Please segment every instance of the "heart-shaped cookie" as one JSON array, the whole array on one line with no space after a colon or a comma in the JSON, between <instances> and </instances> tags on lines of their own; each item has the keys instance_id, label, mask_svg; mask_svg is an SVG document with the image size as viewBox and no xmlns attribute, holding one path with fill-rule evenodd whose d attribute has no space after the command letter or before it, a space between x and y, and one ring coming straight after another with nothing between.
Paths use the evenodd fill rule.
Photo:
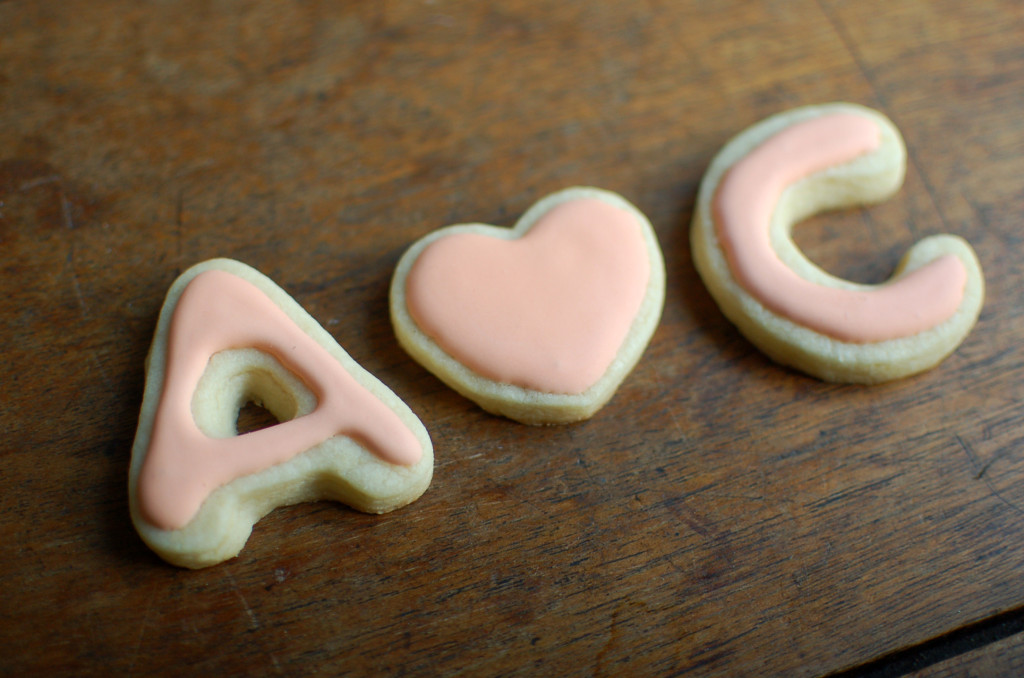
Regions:
<instances>
[{"instance_id":1,"label":"heart-shaped cookie","mask_svg":"<svg viewBox=\"0 0 1024 678\"><path fill-rule=\"evenodd\" d=\"M588 418L604 405L640 358L660 318L664 297L665 278L663 258L654 231L644 214L619 195L593 188L570 188L548 196L529 209L512 230L478 223L444 227L417 241L399 261L390 289L391 317L399 342L416 360L456 390L490 411L529 424L564 423Z\"/></svg>"}]
</instances>

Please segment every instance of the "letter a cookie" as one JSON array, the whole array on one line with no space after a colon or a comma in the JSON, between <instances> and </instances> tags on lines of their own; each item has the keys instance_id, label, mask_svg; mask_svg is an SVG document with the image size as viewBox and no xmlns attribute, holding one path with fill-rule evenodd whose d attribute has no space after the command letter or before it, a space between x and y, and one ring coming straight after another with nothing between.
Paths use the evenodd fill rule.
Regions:
<instances>
[{"instance_id":1,"label":"letter a cookie","mask_svg":"<svg viewBox=\"0 0 1024 678\"><path fill-rule=\"evenodd\" d=\"M172 284L161 311L147 363L146 385L130 467L129 490L131 517L143 540L166 561L194 569L219 563L238 554L256 522L275 507L320 499L335 499L363 512L383 513L412 502L426 490L433 473L433 451L427 431L409 408L383 384L359 366L309 314L267 277L239 262L217 258L191 267ZM282 423L239 436L235 428L239 409L249 401L262 404Z\"/></svg>"}]
</instances>

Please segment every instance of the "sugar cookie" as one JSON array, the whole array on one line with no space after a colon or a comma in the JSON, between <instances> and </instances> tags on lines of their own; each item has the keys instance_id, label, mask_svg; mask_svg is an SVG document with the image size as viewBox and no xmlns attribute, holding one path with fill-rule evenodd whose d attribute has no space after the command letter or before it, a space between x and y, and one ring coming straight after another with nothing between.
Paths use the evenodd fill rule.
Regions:
<instances>
[{"instance_id":1,"label":"sugar cookie","mask_svg":"<svg viewBox=\"0 0 1024 678\"><path fill-rule=\"evenodd\" d=\"M146 385L130 466L129 495L132 520L145 542L169 563L194 568L209 566L235 556L244 545L256 521L277 506L326 498L341 501L360 511L382 514L417 499L429 484L433 470L432 444L423 425L402 401L354 361L314 319L270 279L238 261L215 259L191 267L172 284L162 308L147 363ZM263 405L282 423L239 436L235 428L239 410L248 400Z\"/></svg>"},{"instance_id":2,"label":"sugar cookie","mask_svg":"<svg viewBox=\"0 0 1024 678\"><path fill-rule=\"evenodd\" d=\"M450 386L488 411L530 424L555 424L587 419L602 407L639 360L660 318L664 297L664 262L655 234L645 215L619 195L593 188L571 188L549 195L530 208L512 229L480 224L451 225L426 235L406 252L396 268L390 291L391 318L398 340L410 355Z\"/></svg>"},{"instance_id":3,"label":"sugar cookie","mask_svg":"<svg viewBox=\"0 0 1024 678\"><path fill-rule=\"evenodd\" d=\"M882 201L898 191L905 173L906 153L901 135L892 123L878 112L856 105L840 103L794 109L755 124L726 144L709 166L701 185L691 229L692 253L697 270L722 311L748 339L773 359L828 381L878 383L930 369L955 349L973 328L983 302L984 284L978 259L967 241L952 235L935 235L919 241L907 252L890 280L878 285L857 284L828 274L808 260L789 237L793 223L821 211Z\"/></svg>"}]
</instances>

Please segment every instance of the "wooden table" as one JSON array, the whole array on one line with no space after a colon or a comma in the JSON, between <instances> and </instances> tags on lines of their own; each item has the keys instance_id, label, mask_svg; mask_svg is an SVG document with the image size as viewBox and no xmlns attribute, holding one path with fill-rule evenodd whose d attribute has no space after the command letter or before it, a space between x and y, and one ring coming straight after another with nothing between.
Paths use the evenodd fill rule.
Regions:
<instances>
[{"instance_id":1,"label":"wooden table","mask_svg":"<svg viewBox=\"0 0 1024 678\"><path fill-rule=\"evenodd\" d=\"M692 0L446 2L2 0L0 4L0 404L0 672L12 675L368 675L602 675L891 673L888 662L998 615L1012 621L1024 607L1024 375L1022 371L1024 259L1024 5L1015 0L701 2ZM329 501L278 509L260 522L239 558L195 573L167 565L145 548L128 519L126 473L143 388L143 362L166 288L185 267L216 255L240 259L272 277L417 412L431 432L437 457L433 485L419 501L390 515L366 516ZM972 242L984 266L988 296L977 327L953 356L927 374L874 388L825 384L770 363L723 318L690 264L688 226L698 183L709 160L730 136L765 116L797 105L851 100L881 109L901 127L909 148L908 179L899 197L875 208L813 218L798 228L797 242L826 269L861 282L882 281L911 242L930 233L955 232ZM584 424L535 429L485 414L414 363L396 344L387 316L387 287L398 256L417 238L447 223L477 221L507 225L543 194L581 183L618 191L651 217L669 267L665 314L643 359L608 406ZM993 646L1002 664L975 646L937 666L1020 666L1021 642L1010 637Z\"/></svg>"}]
</instances>

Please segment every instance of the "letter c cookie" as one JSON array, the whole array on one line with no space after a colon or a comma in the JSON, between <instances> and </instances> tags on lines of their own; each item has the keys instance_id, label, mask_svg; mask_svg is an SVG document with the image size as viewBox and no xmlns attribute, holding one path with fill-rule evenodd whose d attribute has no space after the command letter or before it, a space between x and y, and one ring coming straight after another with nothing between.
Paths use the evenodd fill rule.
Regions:
<instances>
[{"instance_id":1,"label":"letter c cookie","mask_svg":"<svg viewBox=\"0 0 1024 678\"><path fill-rule=\"evenodd\" d=\"M832 104L795 109L769 118L749 128L726 144L709 166L702 181L691 229L691 245L696 268L722 311L752 343L776 361L829 381L878 383L930 369L955 349L972 329L984 299L984 283L978 259L967 241L952 235L930 236L911 246L890 280L878 285L858 284L830 275L812 263L796 246L790 235L794 223L825 210L884 201L898 190L905 174L906 152L900 133L888 119L873 110L850 104Z\"/></svg>"}]
</instances>

